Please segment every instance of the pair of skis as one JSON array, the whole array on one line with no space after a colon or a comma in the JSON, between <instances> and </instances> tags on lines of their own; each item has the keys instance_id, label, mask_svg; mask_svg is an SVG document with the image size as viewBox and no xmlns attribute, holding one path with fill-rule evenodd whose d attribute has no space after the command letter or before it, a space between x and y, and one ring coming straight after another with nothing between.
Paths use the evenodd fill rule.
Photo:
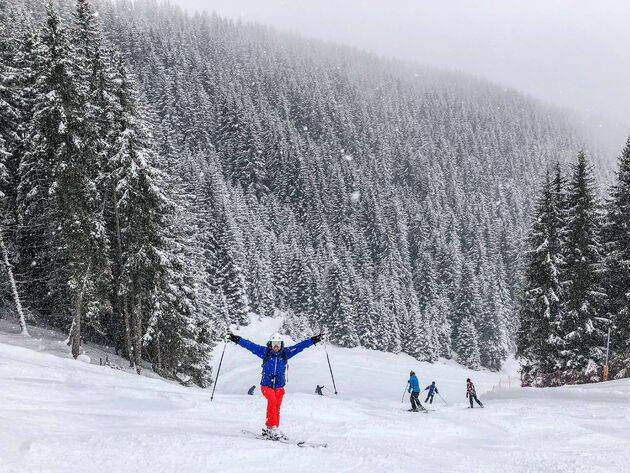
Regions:
<instances>
[{"instance_id":1,"label":"pair of skis","mask_svg":"<svg viewBox=\"0 0 630 473\"><path fill-rule=\"evenodd\" d=\"M322 443L306 441L298 441L287 439L277 438L279 439L272 439L266 436L250 431L246 430L242 430L242 433L249 437L264 440L281 443L285 444L296 445L303 448L307 447L314 448L326 448L328 443Z\"/></svg>"}]
</instances>

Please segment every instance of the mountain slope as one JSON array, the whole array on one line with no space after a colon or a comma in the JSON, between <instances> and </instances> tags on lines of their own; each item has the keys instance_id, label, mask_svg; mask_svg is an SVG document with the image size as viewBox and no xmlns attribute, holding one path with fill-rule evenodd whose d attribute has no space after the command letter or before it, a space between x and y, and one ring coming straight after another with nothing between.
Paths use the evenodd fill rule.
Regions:
<instances>
[{"instance_id":1,"label":"mountain slope","mask_svg":"<svg viewBox=\"0 0 630 473\"><path fill-rule=\"evenodd\" d=\"M233 344L227 348L215 398L210 404L210 392L79 362L27 347L55 345L54 338L28 339L6 333L6 323L0 333L0 375L5 382L0 393L0 415L6 428L0 434L0 452L6 473L52 473L82 469L94 472L135 472L150 469L166 473L184 471L267 471L271 465L276 473L323 471L406 472L413 465L427 471L467 472L472 471L525 473L547 471L570 473L581 471L621 473L630 467L626 453L630 445L626 433L630 384L625 380L593 385L546 389L527 388L485 393L499 377L489 372L470 373L453 363L420 363L407 356L381 353L363 349L329 348L340 395L315 396L315 383L330 385L325 355L321 346L306 350L291 361L287 391L282 411L281 428L291 437L329 443L327 449L306 449L245 438L240 430L258 430L263 424L265 401L257 390L254 396L245 395L246 388L259 382L259 360ZM422 387L434 379L449 406L436 399L429 414L407 413L408 399L400 403L409 368L417 371ZM472 375L486 409L466 409L465 378ZM256 334L271 331L279 322L274 319L254 322L241 333L261 342Z\"/></svg>"}]
</instances>

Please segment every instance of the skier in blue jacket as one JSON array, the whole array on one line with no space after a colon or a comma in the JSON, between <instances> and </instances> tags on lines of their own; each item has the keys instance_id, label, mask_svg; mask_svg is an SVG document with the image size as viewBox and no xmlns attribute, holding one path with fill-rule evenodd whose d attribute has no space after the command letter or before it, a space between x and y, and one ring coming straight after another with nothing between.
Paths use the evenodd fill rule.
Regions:
<instances>
[{"instance_id":1,"label":"skier in blue jacket","mask_svg":"<svg viewBox=\"0 0 630 473\"><path fill-rule=\"evenodd\" d=\"M321 341L323 335L319 334L290 347L285 347L282 337L279 333L273 333L266 346L262 346L229 332L228 336L231 341L246 349L263 360L262 367L261 392L267 400L266 426L263 430L263 436L275 440L287 438L279 429L279 415L286 382L285 374L288 360L305 349Z\"/></svg>"},{"instance_id":2,"label":"skier in blue jacket","mask_svg":"<svg viewBox=\"0 0 630 473\"><path fill-rule=\"evenodd\" d=\"M429 390L429 392L425 400L425 403L428 402L432 405L433 399L435 394L439 394L439 392L436 386L435 381L433 381L432 384L426 387L425 390Z\"/></svg>"},{"instance_id":3,"label":"skier in blue jacket","mask_svg":"<svg viewBox=\"0 0 630 473\"><path fill-rule=\"evenodd\" d=\"M425 410L421 404L419 400L419 396L420 390L418 378L416 376L414 371L410 371L410 377L408 383L408 390L411 394L410 399L411 403L411 407L410 411L414 411Z\"/></svg>"}]
</instances>

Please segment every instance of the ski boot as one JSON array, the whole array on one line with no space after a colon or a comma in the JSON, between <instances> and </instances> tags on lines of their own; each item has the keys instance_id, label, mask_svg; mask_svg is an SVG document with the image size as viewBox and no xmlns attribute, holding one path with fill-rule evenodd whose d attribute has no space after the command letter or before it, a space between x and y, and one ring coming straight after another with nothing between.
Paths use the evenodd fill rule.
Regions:
<instances>
[{"instance_id":1,"label":"ski boot","mask_svg":"<svg viewBox=\"0 0 630 473\"><path fill-rule=\"evenodd\" d=\"M278 440L279 438L275 430L277 428L273 427L264 427L262 430L262 436L270 440Z\"/></svg>"}]
</instances>

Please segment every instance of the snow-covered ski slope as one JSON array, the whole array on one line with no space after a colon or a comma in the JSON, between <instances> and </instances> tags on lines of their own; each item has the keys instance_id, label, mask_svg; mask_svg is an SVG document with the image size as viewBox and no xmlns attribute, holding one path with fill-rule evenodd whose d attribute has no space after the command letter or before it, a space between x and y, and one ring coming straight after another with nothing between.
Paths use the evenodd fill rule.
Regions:
<instances>
[{"instance_id":1,"label":"snow-covered ski slope","mask_svg":"<svg viewBox=\"0 0 630 473\"><path fill-rule=\"evenodd\" d=\"M329 348L339 395L315 396L316 383L332 388L323 346L312 347L290 361L289 378L281 416L281 427L290 438L328 443L328 448L305 448L244 437L242 429L257 431L263 424L265 401L257 388L254 397L244 394L250 386L259 382L260 360L234 344L227 347L214 402L210 403L210 390L183 387L151 377L137 375L71 359L60 340L43 331L32 330L36 336L29 340L7 332L7 323L1 323L0 336L0 472L112 472L199 473L400 472L465 473L520 472L630 472L630 380L555 389L516 389L486 394L504 373L470 372L452 363L420 364L409 357L357 349ZM408 395L402 405L401 398L410 368L417 372L423 388L434 379L450 405L445 407L436 396L434 411L424 416L408 412ZM262 344L280 321L266 318L240 330L240 334ZM466 409L465 378L472 377L486 409ZM93 363L98 353L87 346Z\"/></svg>"}]
</instances>

